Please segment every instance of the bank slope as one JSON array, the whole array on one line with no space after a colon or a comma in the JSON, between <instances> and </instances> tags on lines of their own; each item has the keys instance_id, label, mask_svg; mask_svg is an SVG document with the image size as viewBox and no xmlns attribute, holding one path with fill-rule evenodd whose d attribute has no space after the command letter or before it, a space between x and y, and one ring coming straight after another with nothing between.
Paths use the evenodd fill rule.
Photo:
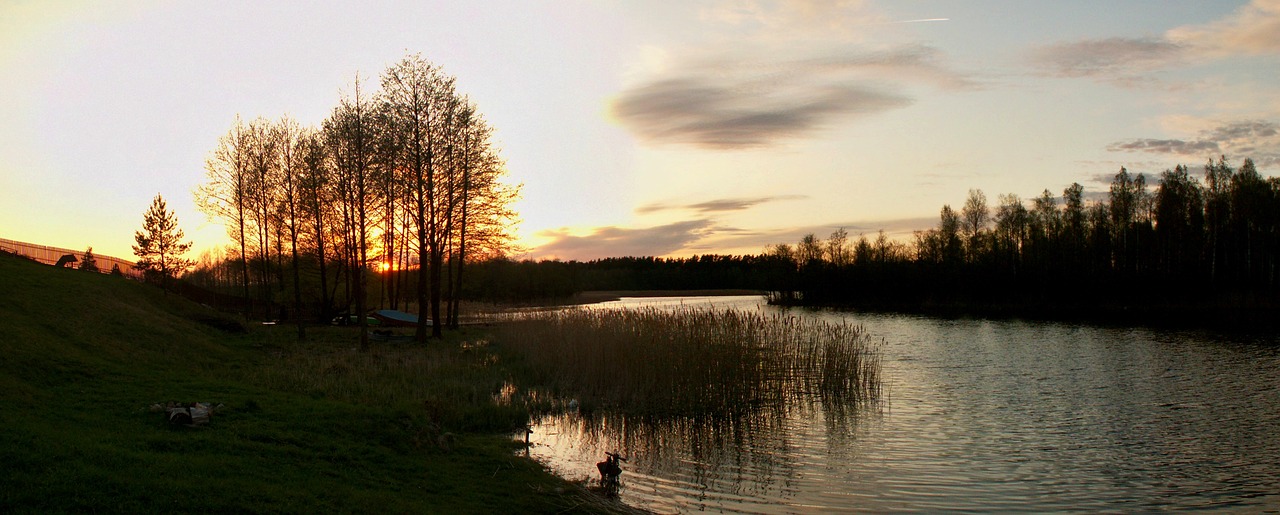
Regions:
<instances>
[{"instance_id":1,"label":"bank slope","mask_svg":"<svg viewBox=\"0 0 1280 515\"><path fill-rule=\"evenodd\" d=\"M527 459L515 457L501 437L461 434L449 449L416 443L415 414L398 409L362 405L254 386L249 372L271 364L271 354L255 331L237 333L234 320L155 288L116 277L45 266L10 256L0 256L0 486L0 513L113 512L344 512L435 513L554 512L583 502L568 486ZM226 407L204 428L171 426L149 405L167 401L223 403Z\"/></svg>"}]
</instances>

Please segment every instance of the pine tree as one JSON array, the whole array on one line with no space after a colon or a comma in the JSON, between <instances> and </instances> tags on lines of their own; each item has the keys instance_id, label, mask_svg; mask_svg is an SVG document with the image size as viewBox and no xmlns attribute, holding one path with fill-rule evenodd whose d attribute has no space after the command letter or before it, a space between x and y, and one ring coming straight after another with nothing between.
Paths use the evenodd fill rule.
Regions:
<instances>
[{"instance_id":1,"label":"pine tree","mask_svg":"<svg viewBox=\"0 0 1280 515\"><path fill-rule=\"evenodd\" d=\"M79 266L80 270L95 272L99 271L97 264L96 258L93 253L92 247L88 247L83 255Z\"/></svg>"},{"instance_id":2,"label":"pine tree","mask_svg":"<svg viewBox=\"0 0 1280 515\"><path fill-rule=\"evenodd\" d=\"M184 272L192 266L193 262L182 257L191 247L191 242L183 242L184 234L177 224L176 215L168 210L163 198L158 194L144 216L143 230L135 232L135 244L132 251L139 259L135 266L149 278L159 280L163 286L167 283L168 279Z\"/></svg>"}]
</instances>

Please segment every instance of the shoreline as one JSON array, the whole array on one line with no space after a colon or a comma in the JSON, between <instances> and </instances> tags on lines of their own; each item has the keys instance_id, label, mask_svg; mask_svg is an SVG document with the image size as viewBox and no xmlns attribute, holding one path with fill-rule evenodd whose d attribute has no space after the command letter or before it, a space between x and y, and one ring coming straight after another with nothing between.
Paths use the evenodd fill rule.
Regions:
<instances>
[{"instance_id":1,"label":"shoreline","mask_svg":"<svg viewBox=\"0 0 1280 515\"><path fill-rule=\"evenodd\" d=\"M765 296L768 292L760 290L738 289L703 289L699 290L593 290L578 292L564 298L552 298L530 301L498 305L506 309L558 307L588 305L621 300L623 298L697 297L711 297L752 295Z\"/></svg>"},{"instance_id":2,"label":"shoreline","mask_svg":"<svg viewBox=\"0 0 1280 515\"><path fill-rule=\"evenodd\" d=\"M1024 320L1028 321L1191 330L1268 331L1280 328L1280 307L1255 302L1223 303L1189 302L1133 303L1101 302L1095 303L1073 302L1060 303L1039 301L1016 303L995 303L927 300L917 301L855 301L820 303L770 300L768 291L743 289L701 289L697 290L598 290L578 292L567 298L532 303L524 307L580 306L615 301L625 298L704 297L751 295L763 296L772 306L843 310L860 312L927 316L950 319Z\"/></svg>"},{"instance_id":3,"label":"shoreline","mask_svg":"<svg viewBox=\"0 0 1280 515\"><path fill-rule=\"evenodd\" d=\"M1024 320L1034 322L1081 324L1121 327L1144 327L1185 330L1240 331L1272 331L1280 327L1280 311L1273 306L1228 304L1180 303L1121 304L1100 302L1095 304L1030 302L1024 303L937 302L933 301L909 302L880 302L854 301L835 303L771 302L770 306L844 310L858 312L918 315L948 319Z\"/></svg>"}]
</instances>

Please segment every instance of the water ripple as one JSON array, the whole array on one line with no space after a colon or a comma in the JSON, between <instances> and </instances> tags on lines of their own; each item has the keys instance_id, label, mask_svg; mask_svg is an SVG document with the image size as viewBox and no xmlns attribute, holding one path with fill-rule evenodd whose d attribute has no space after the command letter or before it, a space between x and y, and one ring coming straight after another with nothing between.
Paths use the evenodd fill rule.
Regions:
<instances>
[{"instance_id":1,"label":"water ripple","mask_svg":"<svg viewBox=\"0 0 1280 515\"><path fill-rule=\"evenodd\" d=\"M624 501L659 512L717 511L745 513L1075 511L1127 512L1175 509L1246 510L1278 509L1280 500L1280 356L1276 336L1238 336L1029 323L930 319L917 316L810 314L852 319L885 340L884 371L889 400L874 409L832 413L819 406L774 420L756 421L744 433L694 425L646 427L622 424L628 431L594 431L568 418L547 419L534 431L532 454L569 478L591 478L605 450L621 450L630 457L620 493Z\"/></svg>"}]
</instances>

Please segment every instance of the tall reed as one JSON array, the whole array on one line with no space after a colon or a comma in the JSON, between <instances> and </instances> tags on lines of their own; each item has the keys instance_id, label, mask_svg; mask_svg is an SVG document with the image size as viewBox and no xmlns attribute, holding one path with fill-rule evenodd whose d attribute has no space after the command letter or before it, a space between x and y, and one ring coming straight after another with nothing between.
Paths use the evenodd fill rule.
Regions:
<instances>
[{"instance_id":1,"label":"tall reed","mask_svg":"<svg viewBox=\"0 0 1280 515\"><path fill-rule=\"evenodd\" d=\"M678 309L594 310L578 309L518 314L496 328L495 343L525 358L535 382L562 396L575 397L586 410L599 408L643 415L729 415L747 410L781 409L798 401L857 403L878 399L880 392L880 358L876 347L860 326L763 313L686 307Z\"/></svg>"}]
</instances>

